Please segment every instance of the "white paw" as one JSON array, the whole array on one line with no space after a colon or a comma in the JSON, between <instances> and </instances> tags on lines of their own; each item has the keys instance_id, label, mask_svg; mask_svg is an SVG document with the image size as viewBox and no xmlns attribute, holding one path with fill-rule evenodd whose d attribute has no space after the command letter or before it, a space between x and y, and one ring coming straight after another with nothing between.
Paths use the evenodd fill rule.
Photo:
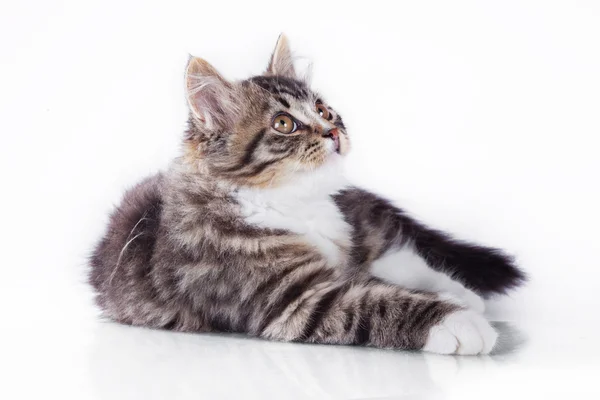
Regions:
<instances>
[{"instance_id":1,"label":"white paw","mask_svg":"<svg viewBox=\"0 0 600 400\"><path fill-rule=\"evenodd\" d=\"M485 318L472 310L460 310L450 314L439 324L430 328L428 339L422 350L440 354L455 354L466 355L487 354L491 351L495 344L498 336L496 332Z\"/></svg>"}]
</instances>

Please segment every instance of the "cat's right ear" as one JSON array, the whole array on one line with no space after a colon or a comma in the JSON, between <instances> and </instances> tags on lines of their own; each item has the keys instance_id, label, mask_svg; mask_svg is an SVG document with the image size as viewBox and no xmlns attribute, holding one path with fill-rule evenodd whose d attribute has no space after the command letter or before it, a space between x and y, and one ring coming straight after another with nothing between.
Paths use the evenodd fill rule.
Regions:
<instances>
[{"instance_id":1,"label":"cat's right ear","mask_svg":"<svg viewBox=\"0 0 600 400\"><path fill-rule=\"evenodd\" d=\"M232 124L234 119L239 113L239 108L235 98L233 86L224 78L207 62L200 58L190 57L186 70L185 82L186 88L186 96L190 110L194 118L208 129L213 129L226 128Z\"/></svg>"}]
</instances>

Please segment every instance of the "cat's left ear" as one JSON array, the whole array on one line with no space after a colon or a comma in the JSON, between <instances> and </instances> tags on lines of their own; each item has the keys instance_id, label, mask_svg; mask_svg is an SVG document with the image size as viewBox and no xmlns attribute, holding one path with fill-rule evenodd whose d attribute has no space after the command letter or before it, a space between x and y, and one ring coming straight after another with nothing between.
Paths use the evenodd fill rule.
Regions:
<instances>
[{"instance_id":1,"label":"cat's left ear","mask_svg":"<svg viewBox=\"0 0 600 400\"><path fill-rule=\"evenodd\" d=\"M233 85L217 72L217 70L204 60L196 57L190 57L187 65L185 82L186 86L186 94L190 110L195 120L210 130L228 128L239 114L239 105L235 95Z\"/></svg>"},{"instance_id":2,"label":"cat's left ear","mask_svg":"<svg viewBox=\"0 0 600 400\"><path fill-rule=\"evenodd\" d=\"M298 78L293 63L292 55L287 37L282 33L279 37L266 72L267 75L283 76L289 78L296 79Z\"/></svg>"}]
</instances>

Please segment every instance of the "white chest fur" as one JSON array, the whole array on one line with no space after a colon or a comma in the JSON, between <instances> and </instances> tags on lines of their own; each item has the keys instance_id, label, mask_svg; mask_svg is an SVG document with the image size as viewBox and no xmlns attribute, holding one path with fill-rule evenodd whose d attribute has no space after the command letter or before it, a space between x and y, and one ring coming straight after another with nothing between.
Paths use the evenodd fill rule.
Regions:
<instances>
[{"instance_id":1,"label":"white chest fur","mask_svg":"<svg viewBox=\"0 0 600 400\"><path fill-rule=\"evenodd\" d=\"M284 229L301 235L306 241L317 248L328 261L329 265L336 265L342 261L345 253L351 246L350 227L345 221L342 214L334 202L331 196L345 187L347 183L343 176L340 163L331 162L318 170L304 173L299 173L291 183L274 188L260 189L241 188L236 193L236 197L242 207L242 213L247 223L265 228L278 229Z\"/></svg>"}]
</instances>

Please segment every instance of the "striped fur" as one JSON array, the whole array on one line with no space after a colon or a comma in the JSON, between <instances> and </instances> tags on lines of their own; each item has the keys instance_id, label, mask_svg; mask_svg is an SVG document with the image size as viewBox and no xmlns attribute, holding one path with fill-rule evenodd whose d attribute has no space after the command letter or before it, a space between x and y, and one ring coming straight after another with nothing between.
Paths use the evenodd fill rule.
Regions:
<instances>
[{"instance_id":1,"label":"striped fur","mask_svg":"<svg viewBox=\"0 0 600 400\"><path fill-rule=\"evenodd\" d=\"M92 256L90 281L98 293L97 300L107 317L123 323L192 332L240 332L269 339L321 343L356 344L389 348L418 349L424 346L430 328L460 306L445 301L434 294L415 292L368 277L346 278L344 274L345 265L332 266L321 253L291 232L255 228L245 224L236 215L240 207L225 189L205 177L184 172L185 168L179 159L166 174L147 179L128 192L121 205L111 217L108 233ZM138 237L128 245L123 257L118 261L123 245L133 237Z\"/></svg>"},{"instance_id":2,"label":"striped fur","mask_svg":"<svg viewBox=\"0 0 600 400\"><path fill-rule=\"evenodd\" d=\"M121 323L190 332L237 332L268 339L301 342L362 345L399 349L423 349L441 352L486 352L489 348L466 346L459 333L446 329L449 321L464 321L488 329L488 344L495 340L493 330L480 318L464 314L464 306L439 294L412 290L375 278L369 272L371 265L387 251L410 242L433 269L452 275L480 293L497 293L519 284L524 277L501 252L459 242L416 222L380 198L361 189L336 184L299 186L303 177L322 176L333 182L338 178L327 171L349 151L349 140L341 117L330 107L329 119L315 113L315 103L326 104L306 83L295 78L286 41L280 41L265 75L238 82L228 82L203 60L191 59L186 78L191 113L182 156L174 160L168 171L146 179L127 192L110 219L108 230L92 254L89 281L97 293L97 302L107 317ZM270 127L273 115L284 110L303 124L299 131L284 136ZM253 220L246 201L268 205L270 211ZM333 129L340 131L340 146L337 152L330 137L323 133ZM306 225L318 230L313 234L306 231ZM456 343L446 346L448 334ZM309 218L322 223L317 229ZM329 216L338 218L330 224L326 221Z\"/></svg>"}]
</instances>

